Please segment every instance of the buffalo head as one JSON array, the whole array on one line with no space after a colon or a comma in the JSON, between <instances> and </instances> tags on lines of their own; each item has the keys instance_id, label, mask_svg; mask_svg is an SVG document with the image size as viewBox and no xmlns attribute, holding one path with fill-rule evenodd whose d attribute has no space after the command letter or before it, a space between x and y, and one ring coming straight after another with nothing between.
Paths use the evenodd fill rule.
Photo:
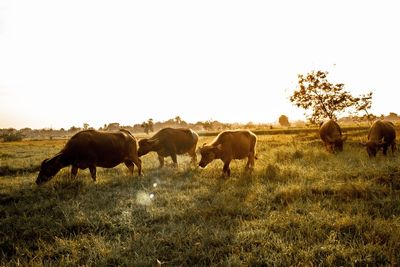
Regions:
<instances>
[{"instance_id":1,"label":"buffalo head","mask_svg":"<svg viewBox=\"0 0 400 267\"><path fill-rule=\"evenodd\" d=\"M367 148L367 152L370 158L375 157L380 148L384 146L385 144L385 142L383 141L369 141L365 143L360 143Z\"/></svg>"},{"instance_id":2,"label":"buffalo head","mask_svg":"<svg viewBox=\"0 0 400 267\"><path fill-rule=\"evenodd\" d=\"M44 160L41 165L38 177L37 176L36 183L38 185L40 185L48 181L56 175L59 170L63 167L62 163L60 161L59 157L56 156L52 158Z\"/></svg>"},{"instance_id":3,"label":"buffalo head","mask_svg":"<svg viewBox=\"0 0 400 267\"><path fill-rule=\"evenodd\" d=\"M200 149L201 159L199 163L199 166L203 168L207 166L209 163L213 161L220 152L222 147L221 145L215 146L208 145L204 144Z\"/></svg>"},{"instance_id":4,"label":"buffalo head","mask_svg":"<svg viewBox=\"0 0 400 267\"><path fill-rule=\"evenodd\" d=\"M139 140L138 144L139 144L138 152L138 156L140 157L147 154L151 151L157 150L156 149L159 144L159 140L155 139L155 140L145 138L140 140Z\"/></svg>"},{"instance_id":5,"label":"buffalo head","mask_svg":"<svg viewBox=\"0 0 400 267\"><path fill-rule=\"evenodd\" d=\"M342 152L343 150L343 145L346 140L347 140L347 136L341 137L334 139L327 136L328 144L328 150L333 153L335 153L337 151Z\"/></svg>"}]
</instances>

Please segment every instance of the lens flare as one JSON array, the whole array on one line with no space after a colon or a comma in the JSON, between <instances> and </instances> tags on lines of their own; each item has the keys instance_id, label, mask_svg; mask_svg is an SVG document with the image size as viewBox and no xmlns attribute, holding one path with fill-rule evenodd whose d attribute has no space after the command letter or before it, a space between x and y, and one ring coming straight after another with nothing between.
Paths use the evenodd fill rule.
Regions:
<instances>
[{"instance_id":1,"label":"lens flare","mask_svg":"<svg viewBox=\"0 0 400 267\"><path fill-rule=\"evenodd\" d=\"M136 194L136 202L141 205L146 206L147 206L151 205L152 201L152 198L155 198L154 197L154 194L150 194L150 195L148 193L141 191ZM153 195L152 197L150 196L152 195Z\"/></svg>"}]
</instances>

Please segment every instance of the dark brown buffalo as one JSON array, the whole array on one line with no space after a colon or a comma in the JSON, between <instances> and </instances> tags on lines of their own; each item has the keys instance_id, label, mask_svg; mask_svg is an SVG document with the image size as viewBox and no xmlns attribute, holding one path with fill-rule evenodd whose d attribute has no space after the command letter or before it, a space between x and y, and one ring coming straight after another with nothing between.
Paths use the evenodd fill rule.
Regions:
<instances>
[{"instance_id":1,"label":"dark brown buffalo","mask_svg":"<svg viewBox=\"0 0 400 267\"><path fill-rule=\"evenodd\" d=\"M201 156L201 160L199 166L203 168L207 166L211 162L215 159L220 159L224 162L223 170L223 174L230 176L230 170L229 166L230 162L234 159L241 159L248 158L248 160L245 169L250 171L254 168L255 160L255 154L257 138L255 134L247 130L237 130L233 131L224 131L220 133L214 140L211 144L204 144L200 149Z\"/></svg>"},{"instance_id":2,"label":"dark brown buffalo","mask_svg":"<svg viewBox=\"0 0 400 267\"><path fill-rule=\"evenodd\" d=\"M160 168L164 166L164 157L170 156L173 161L175 166L177 166L177 155L188 153L192 158L192 163L196 164L197 160L196 152L196 148L198 140L198 135L193 130L186 128L164 128L159 131L150 138L146 138L139 140L138 157L142 156L152 151L157 152L160 164Z\"/></svg>"},{"instance_id":3,"label":"dark brown buffalo","mask_svg":"<svg viewBox=\"0 0 400 267\"><path fill-rule=\"evenodd\" d=\"M111 168L123 162L129 169L131 174L133 174L134 164L138 167L138 174L141 175L141 161L137 154L137 142L134 136L128 130L120 130L116 132L101 132L94 130L86 130L78 133L71 137L62 150L52 158L43 161L36 182L39 185L49 180L58 173L61 168L72 165L71 176L75 178L79 169L85 169L89 167L92 179L96 181L96 167Z\"/></svg>"},{"instance_id":4,"label":"dark brown buffalo","mask_svg":"<svg viewBox=\"0 0 400 267\"><path fill-rule=\"evenodd\" d=\"M375 157L378 151L382 148L383 150L383 155L386 155L388 147L390 146L393 153L396 149L396 133L395 128L393 123L385 121L377 120L373 124L370 128L368 136L368 141L365 143L361 143L366 146L369 157Z\"/></svg>"},{"instance_id":5,"label":"dark brown buffalo","mask_svg":"<svg viewBox=\"0 0 400 267\"><path fill-rule=\"evenodd\" d=\"M332 119L325 122L320 126L319 133L321 138L324 143L326 148L329 152L334 153L337 151L343 151L343 144L344 142L347 138L347 136L342 137L342 132L340 127L337 122L336 122Z\"/></svg>"}]
</instances>

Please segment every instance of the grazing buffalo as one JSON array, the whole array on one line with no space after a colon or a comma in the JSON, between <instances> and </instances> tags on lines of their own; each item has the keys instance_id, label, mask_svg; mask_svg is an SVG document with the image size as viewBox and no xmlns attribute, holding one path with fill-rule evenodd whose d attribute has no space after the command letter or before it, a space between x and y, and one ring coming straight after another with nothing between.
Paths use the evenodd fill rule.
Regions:
<instances>
[{"instance_id":1,"label":"grazing buffalo","mask_svg":"<svg viewBox=\"0 0 400 267\"><path fill-rule=\"evenodd\" d=\"M321 138L324 143L326 148L329 152L334 153L337 151L343 151L343 144L344 142L347 138L347 136L342 136L341 128L340 127L337 122L336 122L332 119L325 122L320 126L319 133Z\"/></svg>"},{"instance_id":2,"label":"grazing buffalo","mask_svg":"<svg viewBox=\"0 0 400 267\"><path fill-rule=\"evenodd\" d=\"M139 144L138 155L140 157L152 151L157 152L160 165L161 169L164 165L164 157L170 156L174 163L175 167L177 167L177 155L188 153L192 158L192 163L196 164L197 160L196 152L196 148L198 140L198 134L192 130L187 128L164 128L159 131L150 138L146 138L139 140Z\"/></svg>"},{"instance_id":3,"label":"grazing buffalo","mask_svg":"<svg viewBox=\"0 0 400 267\"><path fill-rule=\"evenodd\" d=\"M78 133L71 137L62 150L53 157L42 162L39 174L36 180L36 184L40 185L55 176L61 168L72 165L71 174L73 178L77 175L78 169L90 169L91 176L96 182L96 167L111 168L123 162L127 166L133 175L134 163L138 168L138 174L141 175L141 161L137 154L137 142L134 136L128 130L121 130L114 132L101 132L94 130L86 130Z\"/></svg>"},{"instance_id":4,"label":"grazing buffalo","mask_svg":"<svg viewBox=\"0 0 400 267\"><path fill-rule=\"evenodd\" d=\"M368 136L368 140L366 143L362 143L362 145L366 146L369 157L375 157L380 148L383 148L383 155L386 155L388 147L390 146L393 153L396 149L396 133L395 128L393 123L385 121L377 120L373 124L370 128Z\"/></svg>"},{"instance_id":5,"label":"grazing buffalo","mask_svg":"<svg viewBox=\"0 0 400 267\"><path fill-rule=\"evenodd\" d=\"M254 168L255 160L255 154L257 138L255 134L247 130L236 130L234 131L224 131L219 134L212 143L207 145L205 143L200 149L201 156L201 160L199 166L203 168L207 166L211 162L215 159L220 159L224 162L223 171L224 175L230 176L230 170L229 166L230 162L234 159L241 159L248 158L248 160L245 169L247 170L251 170Z\"/></svg>"}]
</instances>

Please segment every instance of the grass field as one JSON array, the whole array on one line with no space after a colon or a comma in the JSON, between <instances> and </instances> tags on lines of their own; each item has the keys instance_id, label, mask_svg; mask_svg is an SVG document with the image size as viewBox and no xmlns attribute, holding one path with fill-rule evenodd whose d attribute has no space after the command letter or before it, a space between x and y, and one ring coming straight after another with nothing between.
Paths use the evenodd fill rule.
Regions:
<instances>
[{"instance_id":1,"label":"grass field","mask_svg":"<svg viewBox=\"0 0 400 267\"><path fill-rule=\"evenodd\" d=\"M236 161L231 164L232 177L221 178L222 163L217 160L202 170L189 165L190 157L178 156L179 169L169 167L158 169L158 160L154 153L142 157L145 177L130 176L123 164L111 170L98 168L98 182L93 183L88 170L80 171L76 180L69 180L69 168L64 169L52 180L40 188L35 185L38 167L43 159L56 153L66 141L28 141L0 144L0 265L21 266L76 266L80 265L95 266L281 266L357 266L400 265L400 154L369 159L366 150L357 144L365 135L365 131L351 131L344 152L336 155L328 154L315 132L299 132L295 134L260 135L258 139L256 168L251 176L243 172L246 161ZM200 137L199 144L212 140L212 136Z\"/></svg>"}]
</instances>

